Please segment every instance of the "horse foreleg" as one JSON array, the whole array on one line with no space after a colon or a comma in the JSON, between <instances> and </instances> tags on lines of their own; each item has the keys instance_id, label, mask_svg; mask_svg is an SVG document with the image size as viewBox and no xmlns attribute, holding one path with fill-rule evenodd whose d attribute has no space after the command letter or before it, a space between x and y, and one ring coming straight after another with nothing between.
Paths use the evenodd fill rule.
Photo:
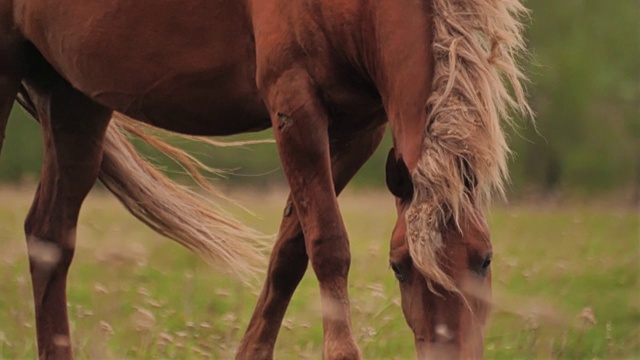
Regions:
<instances>
[{"instance_id":1,"label":"horse foreleg","mask_svg":"<svg viewBox=\"0 0 640 360\"><path fill-rule=\"evenodd\" d=\"M285 312L294 291L306 271L308 259L305 249L304 240L301 227L295 212L292 208L291 194L287 202L287 206L271 256L266 280L250 321L236 355L236 360L251 360L272 359L274 346Z\"/></svg>"},{"instance_id":2,"label":"horse foreleg","mask_svg":"<svg viewBox=\"0 0 640 360\"><path fill-rule=\"evenodd\" d=\"M291 195L289 195L278 235L271 257L266 280L249 324L238 350L236 359L269 359L273 358L274 347L283 318L291 298L306 270L308 261L302 230L297 214L293 206L293 201ZM336 194L340 193L360 168L369 158L378 146L384 134L385 126L381 126L355 134L346 139L337 139L332 142L331 154L333 179Z\"/></svg>"},{"instance_id":3,"label":"horse foreleg","mask_svg":"<svg viewBox=\"0 0 640 360\"><path fill-rule=\"evenodd\" d=\"M25 222L25 227L34 299L39 357L43 359L69 359L73 357L68 326L66 292L66 277L74 252L77 220L81 204L96 180L102 156L102 141L111 112L95 104L73 89L65 82L59 80L52 86L29 88L29 93L36 106L37 114L42 126L45 152L41 177L33 203Z\"/></svg>"},{"instance_id":4,"label":"horse foreleg","mask_svg":"<svg viewBox=\"0 0 640 360\"><path fill-rule=\"evenodd\" d=\"M347 284L347 278L350 265L350 254L347 234L340 214L332 177L328 129L330 121L311 78L302 69L290 69L276 74L261 74L259 83L272 117L272 122L281 162L290 187L295 208L303 231L306 252L318 280L322 298L324 341L324 354L326 359L356 359L362 357L352 335Z\"/></svg>"}]
</instances>

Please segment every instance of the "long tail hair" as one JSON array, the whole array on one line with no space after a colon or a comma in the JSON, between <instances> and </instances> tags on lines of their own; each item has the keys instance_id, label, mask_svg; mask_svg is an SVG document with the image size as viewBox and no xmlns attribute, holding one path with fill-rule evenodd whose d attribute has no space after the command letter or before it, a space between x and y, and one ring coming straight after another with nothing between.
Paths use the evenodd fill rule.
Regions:
<instances>
[{"instance_id":1,"label":"long tail hair","mask_svg":"<svg viewBox=\"0 0 640 360\"><path fill-rule=\"evenodd\" d=\"M266 253L269 246L267 237L235 220L223 211L212 209L212 203L197 192L170 180L167 176L157 169L140 155L129 140L129 135L135 135L161 152L180 163L195 180L210 193L216 193L209 183L200 174L199 169L213 171L183 151L172 146L145 131L132 120L122 115L116 113L109 124L104 142L104 153L98 178L120 201L132 214L158 233L171 239L186 247L210 263L231 271L247 282L253 280L257 274L263 271L266 265ZM36 119L38 119L34 104L23 86L17 97L19 104ZM213 141L207 141L216 145L236 145L227 143L219 144Z\"/></svg>"},{"instance_id":2,"label":"long tail hair","mask_svg":"<svg viewBox=\"0 0 640 360\"><path fill-rule=\"evenodd\" d=\"M143 158L136 150L126 134L133 134L171 158L181 163L201 186L210 193L214 190L200 174L198 168L206 167L183 151L168 144L135 125L133 121L117 113L112 119L105 138L103 159L98 178L120 201L132 214L158 233L176 241L214 265L221 265L235 273L245 280L251 279L265 268L267 246L267 237L233 219L230 215L219 209L215 212L210 201L195 191L173 181Z\"/></svg>"},{"instance_id":3,"label":"long tail hair","mask_svg":"<svg viewBox=\"0 0 640 360\"><path fill-rule=\"evenodd\" d=\"M439 231L451 220L460 228L460 220L479 221L477 208L488 202L493 193L504 194L504 182L508 179L507 162L509 151L501 125L501 120L509 122L513 111L526 115L531 115L522 84L526 79L515 60L525 52L521 19L528 13L519 0L431 0L433 13L433 35L432 52L435 60L432 92L426 106L428 118L424 134L422 153L412 177L414 185L414 199L407 213L408 241L411 256L415 265L426 277L450 290L456 290L455 284L439 267L437 259Z\"/></svg>"}]
</instances>

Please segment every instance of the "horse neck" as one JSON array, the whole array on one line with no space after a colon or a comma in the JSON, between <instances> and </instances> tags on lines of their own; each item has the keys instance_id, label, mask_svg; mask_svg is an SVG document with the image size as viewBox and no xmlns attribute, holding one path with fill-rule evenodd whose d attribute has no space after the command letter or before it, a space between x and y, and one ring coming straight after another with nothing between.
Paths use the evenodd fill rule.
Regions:
<instances>
[{"instance_id":1,"label":"horse neck","mask_svg":"<svg viewBox=\"0 0 640 360\"><path fill-rule=\"evenodd\" d=\"M433 62L431 49L432 39L431 0L324 0L320 2L312 2L283 0L279 5L282 12L294 14L297 20L294 24L296 36L306 51L321 61L327 61L349 66L372 82L378 90L392 129L395 147L410 171L414 169L420 156L426 119L425 106L432 84ZM265 5L258 0L248 0L254 7Z\"/></svg>"},{"instance_id":2,"label":"horse neck","mask_svg":"<svg viewBox=\"0 0 640 360\"><path fill-rule=\"evenodd\" d=\"M416 166L421 152L427 115L425 109L426 103L431 90L434 60L431 52L432 36L432 28L431 11L428 0L420 1L406 0L377 0L375 23L376 44L370 44L377 49L373 77L381 96L389 120L397 155L403 159L411 173Z\"/></svg>"}]
</instances>

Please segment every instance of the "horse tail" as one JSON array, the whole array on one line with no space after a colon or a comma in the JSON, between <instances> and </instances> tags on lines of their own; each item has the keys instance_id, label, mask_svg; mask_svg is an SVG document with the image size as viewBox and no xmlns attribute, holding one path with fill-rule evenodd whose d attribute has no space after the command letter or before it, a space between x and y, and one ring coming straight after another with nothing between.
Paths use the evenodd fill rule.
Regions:
<instances>
[{"instance_id":1,"label":"horse tail","mask_svg":"<svg viewBox=\"0 0 640 360\"><path fill-rule=\"evenodd\" d=\"M183 151L172 146L134 125L133 121L120 114L116 114L109 125L104 142L104 153L99 175L100 180L132 214L158 233L176 241L214 265L223 265L244 280L254 279L256 274L263 270L266 258L265 253L267 248L266 237L240 223L221 210L215 211L211 208L211 203L195 191L174 182L143 158L136 150L128 138L128 134L133 134L171 158L180 162L199 183L208 189L213 190L197 169L205 166Z\"/></svg>"}]
</instances>

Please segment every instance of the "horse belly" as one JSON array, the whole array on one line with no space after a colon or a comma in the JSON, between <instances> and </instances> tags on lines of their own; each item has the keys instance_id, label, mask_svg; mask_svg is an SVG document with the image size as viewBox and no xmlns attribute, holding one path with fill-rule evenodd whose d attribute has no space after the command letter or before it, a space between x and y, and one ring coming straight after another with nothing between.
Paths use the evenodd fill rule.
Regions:
<instances>
[{"instance_id":1,"label":"horse belly","mask_svg":"<svg viewBox=\"0 0 640 360\"><path fill-rule=\"evenodd\" d=\"M128 115L158 127L177 132L196 135L206 135L211 136L236 134L245 132L262 130L271 126L269 115L262 101L254 87L247 86L243 87L237 85L237 79L216 77L209 79L205 77L178 85L172 83L165 86L160 86L141 98L138 106L132 111L124 111Z\"/></svg>"},{"instance_id":2,"label":"horse belly","mask_svg":"<svg viewBox=\"0 0 640 360\"><path fill-rule=\"evenodd\" d=\"M233 133L265 127L266 112L255 85L255 51L243 1L229 0L109 1L59 0L54 4L44 0L16 1L21 8L16 22L23 33L54 68L76 88L97 102L138 119L174 131L201 134Z\"/></svg>"}]
</instances>

